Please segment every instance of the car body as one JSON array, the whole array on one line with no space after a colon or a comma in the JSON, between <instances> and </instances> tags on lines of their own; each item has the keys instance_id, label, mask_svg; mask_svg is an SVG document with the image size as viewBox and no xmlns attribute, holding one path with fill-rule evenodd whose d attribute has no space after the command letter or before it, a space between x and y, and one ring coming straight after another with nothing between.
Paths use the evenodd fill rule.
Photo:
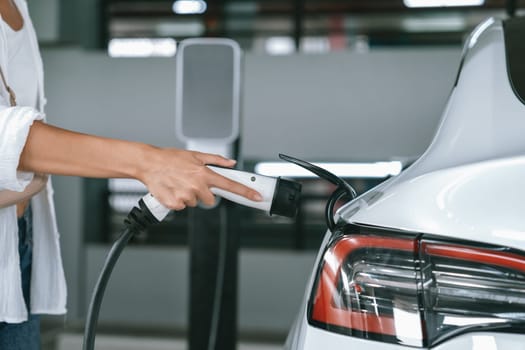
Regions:
<instances>
[{"instance_id":1,"label":"car body","mask_svg":"<svg viewBox=\"0 0 525 350\"><path fill-rule=\"evenodd\" d=\"M490 18L476 28L466 42L458 75L434 139L423 155L399 175L389 179L343 206L336 213L337 227L326 233L307 287L303 303L287 339L285 348L289 350L338 349L397 349L414 348L455 349L525 349L525 39L525 18L514 18L503 20Z\"/></svg>"}]
</instances>

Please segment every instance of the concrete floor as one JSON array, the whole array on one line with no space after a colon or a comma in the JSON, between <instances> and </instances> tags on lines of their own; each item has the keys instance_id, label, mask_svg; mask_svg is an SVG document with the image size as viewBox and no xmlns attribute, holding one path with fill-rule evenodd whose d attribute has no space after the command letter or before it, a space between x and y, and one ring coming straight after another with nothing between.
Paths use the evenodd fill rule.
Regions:
<instances>
[{"instance_id":1,"label":"concrete floor","mask_svg":"<svg viewBox=\"0 0 525 350\"><path fill-rule=\"evenodd\" d=\"M99 327L96 339L96 350L187 350L188 346L186 338L186 334L183 330L139 327L135 328L106 325ZM65 319L61 317L43 316L41 324L41 340L42 350L82 350L84 325L80 323L69 322L66 326ZM282 350L286 335L282 334L265 334L258 332L256 333L245 333L239 335L240 339L236 350Z\"/></svg>"},{"instance_id":2,"label":"concrete floor","mask_svg":"<svg viewBox=\"0 0 525 350\"><path fill-rule=\"evenodd\" d=\"M146 349L151 350L187 350L187 344L185 340L176 339L145 337L124 336L102 335L98 335L96 342L96 350L142 350ZM42 350L80 350L82 347L82 334L69 334L65 333L56 335L51 339L43 339L43 346ZM274 344L240 343L237 350L282 350L283 346Z\"/></svg>"}]
</instances>

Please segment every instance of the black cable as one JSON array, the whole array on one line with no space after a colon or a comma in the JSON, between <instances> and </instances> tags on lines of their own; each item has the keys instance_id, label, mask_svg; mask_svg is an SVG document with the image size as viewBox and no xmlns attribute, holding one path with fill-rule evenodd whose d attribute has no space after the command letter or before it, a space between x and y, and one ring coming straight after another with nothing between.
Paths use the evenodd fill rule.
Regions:
<instances>
[{"instance_id":1,"label":"black cable","mask_svg":"<svg viewBox=\"0 0 525 350\"><path fill-rule=\"evenodd\" d=\"M95 287L90 303L85 325L83 345L83 350L94 350L97 324L100 310L105 290L114 267L126 245L132 237L158 221L151 213L145 204L143 200L139 200L139 208L134 207L128 215L125 221L126 227L109 252ZM208 350L215 349L217 340L221 308L222 293L225 275L226 254L228 234L226 227L226 213L223 207L221 213L220 241L216 281L216 290L214 298L212 316L210 326L210 337L208 343Z\"/></svg>"},{"instance_id":2,"label":"black cable","mask_svg":"<svg viewBox=\"0 0 525 350\"><path fill-rule=\"evenodd\" d=\"M85 326L83 348L85 350L90 350L94 349L94 345L99 314L100 309L106 287L113 269L121 253L131 238L135 233L128 228L127 227L112 247L107 257L102 271L98 279L90 304Z\"/></svg>"},{"instance_id":3,"label":"black cable","mask_svg":"<svg viewBox=\"0 0 525 350\"><path fill-rule=\"evenodd\" d=\"M93 350L94 348L99 313L106 287L114 267L126 245L133 236L153 224L158 223L158 220L154 217L141 199L139 202L139 208L135 207L129 213L125 221L126 227L111 249L107 256L102 270L100 274L91 299L86 321L83 344L83 350Z\"/></svg>"},{"instance_id":4,"label":"black cable","mask_svg":"<svg viewBox=\"0 0 525 350\"><path fill-rule=\"evenodd\" d=\"M320 167L306 161L282 154L279 154L279 157L284 160L295 164L302 167L311 172L337 186L337 188L331 195L325 208L325 219L329 230L333 232L336 225L334 218L334 211L335 205L339 200L345 196L350 196L352 200L358 196L354 188L344 180L332 173Z\"/></svg>"},{"instance_id":5,"label":"black cable","mask_svg":"<svg viewBox=\"0 0 525 350\"><path fill-rule=\"evenodd\" d=\"M339 188L344 188L354 199L357 195L355 190L352 186L342 179L334 174L318 166L303 160L296 158L283 154L279 154L279 157L284 160L295 164L302 167L311 172L335 185Z\"/></svg>"},{"instance_id":6,"label":"black cable","mask_svg":"<svg viewBox=\"0 0 525 350\"><path fill-rule=\"evenodd\" d=\"M327 225L330 231L334 232L336 224L334 217L334 211L335 205L339 200L345 196L349 195L349 194L346 188L339 187L333 192L328 201L325 208L325 217Z\"/></svg>"}]
</instances>

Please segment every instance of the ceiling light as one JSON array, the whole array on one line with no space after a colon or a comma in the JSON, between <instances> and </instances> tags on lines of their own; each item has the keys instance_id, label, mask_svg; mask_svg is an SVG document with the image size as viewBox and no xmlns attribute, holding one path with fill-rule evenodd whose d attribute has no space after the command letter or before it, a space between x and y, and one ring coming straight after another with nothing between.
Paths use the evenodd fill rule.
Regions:
<instances>
[{"instance_id":1,"label":"ceiling light","mask_svg":"<svg viewBox=\"0 0 525 350\"><path fill-rule=\"evenodd\" d=\"M329 171L340 177L351 178L383 178L398 175L402 169L402 163L399 161L388 161L384 162L362 163L316 163L314 164ZM309 178L317 176L307 170L296 166L297 165L280 162L261 162L255 165L255 172L262 175L271 176L300 177Z\"/></svg>"},{"instance_id":2,"label":"ceiling light","mask_svg":"<svg viewBox=\"0 0 525 350\"><path fill-rule=\"evenodd\" d=\"M464 18L457 16L448 16L444 17L415 18L406 18L402 19L401 25L406 31L411 32L434 32L438 31L443 32L452 32L464 30L466 27L466 22Z\"/></svg>"},{"instance_id":3,"label":"ceiling light","mask_svg":"<svg viewBox=\"0 0 525 350\"><path fill-rule=\"evenodd\" d=\"M412 8L425 7L450 7L471 6L480 6L484 4L485 0L403 0L405 6Z\"/></svg>"},{"instance_id":4,"label":"ceiling light","mask_svg":"<svg viewBox=\"0 0 525 350\"><path fill-rule=\"evenodd\" d=\"M108 54L112 57L171 57L175 55L176 49L176 41L171 38L115 38L110 40L108 47Z\"/></svg>"},{"instance_id":5,"label":"ceiling light","mask_svg":"<svg viewBox=\"0 0 525 350\"><path fill-rule=\"evenodd\" d=\"M293 38L289 37L270 37L266 39L265 46L265 50L268 54L273 55L285 55L293 53L295 50L295 46Z\"/></svg>"},{"instance_id":6,"label":"ceiling light","mask_svg":"<svg viewBox=\"0 0 525 350\"><path fill-rule=\"evenodd\" d=\"M173 12L177 14L201 14L205 12L207 8L206 2L201 0L178 0L173 2L172 8Z\"/></svg>"}]
</instances>

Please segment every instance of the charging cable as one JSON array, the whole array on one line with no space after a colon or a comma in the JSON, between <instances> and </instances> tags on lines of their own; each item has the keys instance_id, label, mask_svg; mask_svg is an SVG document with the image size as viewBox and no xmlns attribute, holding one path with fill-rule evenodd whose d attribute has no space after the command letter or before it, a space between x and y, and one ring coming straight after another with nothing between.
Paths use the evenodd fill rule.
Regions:
<instances>
[{"instance_id":1,"label":"charging cable","mask_svg":"<svg viewBox=\"0 0 525 350\"><path fill-rule=\"evenodd\" d=\"M166 217L170 210L164 206L149 193L139 201L138 206L132 209L125 220L126 227L109 252L95 287L89 307L84 333L83 350L93 350L94 346L99 313L104 293L114 267L123 250L132 237L152 225L160 222ZM300 184L286 179L269 177L233 169L207 166L212 170L223 176L257 190L264 199L260 201L252 201L231 192L216 188L211 188L212 193L242 205L266 211L272 214L294 217L297 211L299 204L301 188ZM220 302L222 298L222 286L224 282L227 236L226 228L221 226L221 232L217 272L216 286L208 349L214 349L216 345L220 312ZM226 218L222 217L221 221L225 222ZM221 215L226 215L222 211Z\"/></svg>"},{"instance_id":2,"label":"charging cable","mask_svg":"<svg viewBox=\"0 0 525 350\"><path fill-rule=\"evenodd\" d=\"M139 201L139 206L132 209L124 221L126 226L123 232L115 242L109 252L95 287L88 311L84 333L83 350L93 350L95 344L96 330L98 322L99 314L105 290L115 265L125 247L132 237L148 228L150 226L159 223L168 212L164 215L163 208L149 193ZM215 349L217 337L221 307L222 291L224 282L225 272L227 236L227 229L223 226L220 230L220 239L218 263L217 267L215 295L214 295L212 316L210 324L210 337L208 343L208 349L211 350ZM226 219L226 213L224 208L220 211L222 225L225 225ZM156 208L161 210L160 214L154 211L158 216L154 215L151 210Z\"/></svg>"},{"instance_id":3,"label":"charging cable","mask_svg":"<svg viewBox=\"0 0 525 350\"><path fill-rule=\"evenodd\" d=\"M105 290L111 274L116 263L125 247L129 241L134 235L143 231L150 226L163 220L165 216L169 213L169 210L161 205L151 194L148 194L139 201L138 206L132 209L125 220L126 227L120 236L113 245L107 257L95 287L90 303L84 333L83 350L93 350L95 341L99 313Z\"/></svg>"},{"instance_id":4,"label":"charging cable","mask_svg":"<svg viewBox=\"0 0 525 350\"><path fill-rule=\"evenodd\" d=\"M335 232L336 222L334 216L334 211L336 203L344 197L350 197L352 200L358 196L354 188L344 180L332 173L311 163L283 154L279 154L279 157L284 160L302 167L323 179L328 181L337 187L335 191L330 196L325 208L325 218L327 226L331 232Z\"/></svg>"}]
</instances>

